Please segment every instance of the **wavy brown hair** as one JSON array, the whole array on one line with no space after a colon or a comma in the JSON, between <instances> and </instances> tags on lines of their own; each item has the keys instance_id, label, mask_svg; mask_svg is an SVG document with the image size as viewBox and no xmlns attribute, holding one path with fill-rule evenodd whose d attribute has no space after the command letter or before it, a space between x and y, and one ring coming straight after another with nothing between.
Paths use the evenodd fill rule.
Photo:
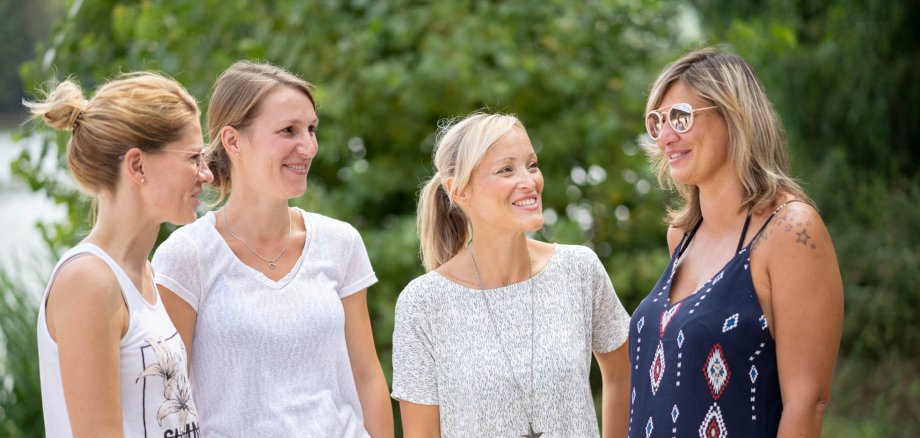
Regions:
<instances>
[{"instance_id":1,"label":"wavy brown hair","mask_svg":"<svg viewBox=\"0 0 920 438\"><path fill-rule=\"evenodd\" d=\"M706 48L688 53L664 69L652 86L645 113L658 108L663 97L674 83L680 82L717 109L728 126L728 155L744 189L741 210L760 211L773 205L786 193L811 203L801 187L790 175L786 141L780 121L759 80L750 65L739 56L716 48ZM645 148L662 188L677 192L679 196L678 206L669 209L667 222L673 227L687 231L702 219L698 187L679 183L671 179L666 158L655 144L647 144Z\"/></svg>"}]
</instances>

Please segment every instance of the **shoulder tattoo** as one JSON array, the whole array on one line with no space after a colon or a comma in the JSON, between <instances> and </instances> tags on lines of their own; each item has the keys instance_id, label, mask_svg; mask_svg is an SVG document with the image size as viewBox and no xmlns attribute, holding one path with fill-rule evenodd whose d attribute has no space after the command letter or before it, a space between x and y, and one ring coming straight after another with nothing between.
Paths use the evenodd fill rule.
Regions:
<instances>
[{"instance_id":1,"label":"shoulder tattoo","mask_svg":"<svg viewBox=\"0 0 920 438\"><path fill-rule=\"evenodd\" d=\"M794 235L796 245L801 245L808 249L815 250L817 249L812 231L813 222L805 218L803 212L794 209L784 208L773 220L771 225L767 227L757 240L752 246L752 251L759 245L761 241L766 241L773 232L784 232Z\"/></svg>"}]
</instances>

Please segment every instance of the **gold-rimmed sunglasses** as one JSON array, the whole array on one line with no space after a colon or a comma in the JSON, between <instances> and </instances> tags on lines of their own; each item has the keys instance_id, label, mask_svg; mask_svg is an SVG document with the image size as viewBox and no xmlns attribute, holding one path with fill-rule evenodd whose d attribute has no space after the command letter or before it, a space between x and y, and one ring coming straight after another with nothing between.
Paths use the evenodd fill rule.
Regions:
<instances>
[{"instance_id":1,"label":"gold-rimmed sunglasses","mask_svg":"<svg viewBox=\"0 0 920 438\"><path fill-rule=\"evenodd\" d=\"M665 119L667 119L672 129L678 133L685 133L691 129L693 122L695 112L705 110L717 108L717 106L712 106L695 109L688 103L675 103L669 107L651 111L646 115L645 119L647 132L652 139L658 140L661 134Z\"/></svg>"}]
</instances>

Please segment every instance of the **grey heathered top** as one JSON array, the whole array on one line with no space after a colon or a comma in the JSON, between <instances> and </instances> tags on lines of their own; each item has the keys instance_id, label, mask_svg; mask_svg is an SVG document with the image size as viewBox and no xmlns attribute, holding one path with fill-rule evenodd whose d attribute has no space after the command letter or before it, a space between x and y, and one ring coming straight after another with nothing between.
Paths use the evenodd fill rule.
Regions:
<instances>
[{"instance_id":1,"label":"grey heathered top","mask_svg":"<svg viewBox=\"0 0 920 438\"><path fill-rule=\"evenodd\" d=\"M499 288L480 291L454 283L436 272L430 272L410 282L398 298L393 343L393 398L420 404L439 405L441 434L445 437L518 437L528 430L528 399L531 350L531 282L534 293L533 425L536 432L544 432L543 438L598 436L599 432L589 381L592 352L608 352L622 346L628 335L629 316L618 299L605 269L593 251L583 246L555 245L555 251L547 266L530 280ZM500 338L495 335L484 300L489 301Z\"/></svg>"}]
</instances>

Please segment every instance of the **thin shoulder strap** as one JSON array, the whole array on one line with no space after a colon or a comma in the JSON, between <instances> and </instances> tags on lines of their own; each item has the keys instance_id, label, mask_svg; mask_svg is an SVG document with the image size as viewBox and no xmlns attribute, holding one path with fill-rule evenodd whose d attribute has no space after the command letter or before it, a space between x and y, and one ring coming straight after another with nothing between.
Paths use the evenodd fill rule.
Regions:
<instances>
[{"instance_id":1,"label":"thin shoulder strap","mask_svg":"<svg viewBox=\"0 0 920 438\"><path fill-rule=\"evenodd\" d=\"M755 242L760 236L777 213L783 209L789 204L793 202L805 202L799 199L793 199L783 203L774 210L751 240L751 243Z\"/></svg>"},{"instance_id":2,"label":"thin shoulder strap","mask_svg":"<svg viewBox=\"0 0 920 438\"><path fill-rule=\"evenodd\" d=\"M743 243L745 239L746 234L750 224L751 219L751 215L750 211L749 211L744 222L739 241L737 246L736 253L740 252L743 246Z\"/></svg>"},{"instance_id":3,"label":"thin shoulder strap","mask_svg":"<svg viewBox=\"0 0 920 438\"><path fill-rule=\"evenodd\" d=\"M703 221L702 216L697 224L693 228L689 233L685 233L679 242L675 250L675 254L679 259L682 255L689 245L690 242L700 227Z\"/></svg>"}]
</instances>

